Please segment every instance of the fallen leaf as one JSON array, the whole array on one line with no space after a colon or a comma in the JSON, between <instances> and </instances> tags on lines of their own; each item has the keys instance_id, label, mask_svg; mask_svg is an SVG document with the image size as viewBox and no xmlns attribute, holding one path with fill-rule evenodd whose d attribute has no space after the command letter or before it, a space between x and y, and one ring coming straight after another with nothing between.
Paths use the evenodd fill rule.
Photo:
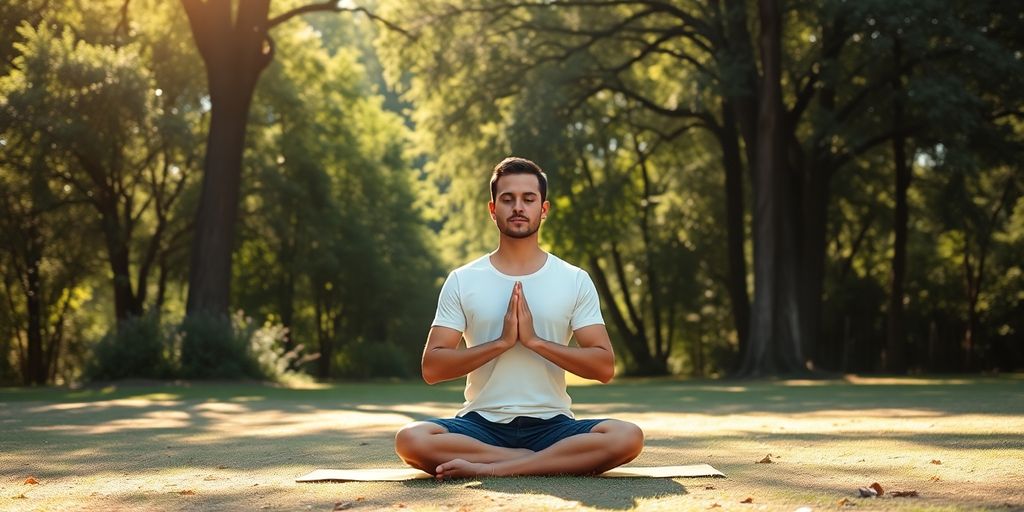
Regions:
<instances>
[{"instance_id":1,"label":"fallen leaf","mask_svg":"<svg viewBox=\"0 0 1024 512\"><path fill-rule=\"evenodd\" d=\"M218 478L213 476L214 475L209 475L204 478L204 481L211 481L218 480Z\"/></svg>"},{"instance_id":2,"label":"fallen leaf","mask_svg":"<svg viewBox=\"0 0 1024 512\"><path fill-rule=\"evenodd\" d=\"M875 482L869 486L871 489L875 490L878 496L884 495L884 491L882 487L881 487L879 483Z\"/></svg>"},{"instance_id":3,"label":"fallen leaf","mask_svg":"<svg viewBox=\"0 0 1024 512\"><path fill-rule=\"evenodd\" d=\"M220 465L216 467L218 468L216 469L221 469L221 470L225 469L229 469L229 466L224 465Z\"/></svg>"},{"instance_id":4,"label":"fallen leaf","mask_svg":"<svg viewBox=\"0 0 1024 512\"><path fill-rule=\"evenodd\" d=\"M917 497L919 496L918 492L914 490L908 491L894 491L890 493L893 497Z\"/></svg>"},{"instance_id":5,"label":"fallen leaf","mask_svg":"<svg viewBox=\"0 0 1024 512\"><path fill-rule=\"evenodd\" d=\"M366 498L363 496L358 496L356 499L356 501L364 501Z\"/></svg>"},{"instance_id":6,"label":"fallen leaf","mask_svg":"<svg viewBox=\"0 0 1024 512\"><path fill-rule=\"evenodd\" d=\"M715 490L715 487L712 485L708 485L703 489L708 490Z\"/></svg>"},{"instance_id":7,"label":"fallen leaf","mask_svg":"<svg viewBox=\"0 0 1024 512\"><path fill-rule=\"evenodd\" d=\"M351 502L336 502L334 505L333 511L339 511L348 509L353 507L355 505Z\"/></svg>"},{"instance_id":8,"label":"fallen leaf","mask_svg":"<svg viewBox=\"0 0 1024 512\"><path fill-rule=\"evenodd\" d=\"M16 496L14 496L10 499L27 499L27 496L23 493Z\"/></svg>"},{"instance_id":9,"label":"fallen leaf","mask_svg":"<svg viewBox=\"0 0 1024 512\"><path fill-rule=\"evenodd\" d=\"M196 492L192 490L188 489L190 490L183 490L178 493L181 495L196 495Z\"/></svg>"},{"instance_id":10,"label":"fallen leaf","mask_svg":"<svg viewBox=\"0 0 1024 512\"><path fill-rule=\"evenodd\" d=\"M721 508L721 505L716 502L707 507L709 509L717 508Z\"/></svg>"},{"instance_id":11,"label":"fallen leaf","mask_svg":"<svg viewBox=\"0 0 1024 512\"><path fill-rule=\"evenodd\" d=\"M872 488L861 487L858 490L860 497L873 497L877 496L877 492Z\"/></svg>"},{"instance_id":12,"label":"fallen leaf","mask_svg":"<svg viewBox=\"0 0 1024 512\"><path fill-rule=\"evenodd\" d=\"M31 476L29 476L24 482L24 484L31 485L35 485L39 484L39 482L35 477Z\"/></svg>"},{"instance_id":13,"label":"fallen leaf","mask_svg":"<svg viewBox=\"0 0 1024 512\"><path fill-rule=\"evenodd\" d=\"M771 459L771 454L767 454L764 458L757 462L762 464L773 463Z\"/></svg>"},{"instance_id":14,"label":"fallen leaf","mask_svg":"<svg viewBox=\"0 0 1024 512\"><path fill-rule=\"evenodd\" d=\"M929 480L933 482L937 482L941 481L941 478L937 476L932 476Z\"/></svg>"},{"instance_id":15,"label":"fallen leaf","mask_svg":"<svg viewBox=\"0 0 1024 512\"><path fill-rule=\"evenodd\" d=\"M748 497L740 502L741 503L750 504L748 503L753 503L753 499L752 497Z\"/></svg>"},{"instance_id":16,"label":"fallen leaf","mask_svg":"<svg viewBox=\"0 0 1024 512\"><path fill-rule=\"evenodd\" d=\"M941 460L933 459L932 461L931 459L931 464L937 465L941 465L942 464Z\"/></svg>"},{"instance_id":17,"label":"fallen leaf","mask_svg":"<svg viewBox=\"0 0 1024 512\"><path fill-rule=\"evenodd\" d=\"M857 504L847 498L843 498L839 500L837 502L838 507L839 506L854 506Z\"/></svg>"}]
</instances>

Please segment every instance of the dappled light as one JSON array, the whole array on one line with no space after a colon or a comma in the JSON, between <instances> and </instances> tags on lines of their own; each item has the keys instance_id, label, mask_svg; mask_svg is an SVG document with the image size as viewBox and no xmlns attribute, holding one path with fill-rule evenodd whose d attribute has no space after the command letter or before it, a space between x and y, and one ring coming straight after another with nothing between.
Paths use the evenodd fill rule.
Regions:
<instances>
[{"instance_id":1,"label":"dappled light","mask_svg":"<svg viewBox=\"0 0 1024 512\"><path fill-rule=\"evenodd\" d=\"M916 501L857 502L866 508L900 509L957 504L998 507L1006 503L1024 504L1024 495L1017 484L1023 474L1024 391L1020 379L956 379L921 387L914 378L858 383L847 380L822 381L811 387L781 382L750 381L741 386L708 382L623 381L602 387L573 388L577 417L614 417L634 422L644 430L647 448L631 465L644 466L707 463L724 472L728 478L663 480L536 478L488 479L440 484L430 481L398 483L295 484L292 480L317 468L403 467L393 450L394 433L409 421L452 414L461 406L458 390L410 384L334 385L311 391L236 385L229 394L222 388L197 384L179 388L122 387L119 398L83 401L45 398L50 391L0 393L0 423L4 429L0 497L6 499L24 492L33 508L61 503L71 495L85 510L136 507L178 510L201 504L203 508L328 507L343 495L365 507L455 510L468 503L511 510L565 509L622 510L701 510L717 503L728 509L749 497L772 510L831 507L842 498L856 500L856 489L879 481L886 489L919 491ZM30 475L41 484L22 488ZM920 390L915 394L896 394L892 391ZM756 464L770 454L771 464Z\"/></svg>"}]
</instances>

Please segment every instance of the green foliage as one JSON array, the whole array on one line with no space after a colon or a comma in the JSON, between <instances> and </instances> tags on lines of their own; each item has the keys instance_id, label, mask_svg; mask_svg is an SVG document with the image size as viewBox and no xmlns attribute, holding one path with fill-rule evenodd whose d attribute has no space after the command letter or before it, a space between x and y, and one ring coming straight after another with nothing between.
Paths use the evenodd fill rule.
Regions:
<instances>
[{"instance_id":1,"label":"green foliage","mask_svg":"<svg viewBox=\"0 0 1024 512\"><path fill-rule=\"evenodd\" d=\"M230 319L212 315L199 315L193 314L185 318L181 325L181 360L180 375L185 378L230 378L258 377L258 369L247 345L248 337L243 325L239 325L237 317Z\"/></svg>"},{"instance_id":2,"label":"green foliage","mask_svg":"<svg viewBox=\"0 0 1024 512\"><path fill-rule=\"evenodd\" d=\"M157 315L151 313L140 317L133 317L126 319L94 345L92 357L86 372L86 378L90 380L114 380L128 378L156 378L160 379L173 377L176 373L175 337L173 331L162 325Z\"/></svg>"},{"instance_id":3,"label":"green foliage","mask_svg":"<svg viewBox=\"0 0 1024 512\"><path fill-rule=\"evenodd\" d=\"M249 119L231 303L257 319L190 321L178 332L146 315L115 328L112 286L126 284L142 310L169 318L183 317L190 234L209 113L203 69L180 2L100 0L69 5L34 0L0 4L0 260L0 382L24 381L29 338L44 346L48 381L75 379L90 361L96 379L123 376L288 378L308 346L323 355L318 374L351 378L413 375L444 271L494 248L495 233L485 209L490 168L503 157L515 153L537 160L549 173L553 208L542 232L542 245L609 282L601 302L622 365L636 371L640 361L624 343L633 336L671 371L700 373L728 368L739 347L726 284L729 258L723 169L736 98L756 91L757 11L751 2L727 12L690 3L600 2L521 3L498 0L390 0L373 3L372 10L416 35L415 42L368 20L337 13L302 15L272 29L276 57L261 78ZM821 337L809 351L823 368L870 371L879 367L892 263L894 111L900 105L913 172L905 297L908 346L919 369L959 370L965 333L972 328L982 368L1019 368L1024 344L1024 207L1022 175L1023 27L1014 1L824 0L788 7L785 15L783 99L795 129L785 151L795 176L828 175ZM749 182L744 185L744 254L750 271L752 199ZM743 137L734 137L745 180L752 164ZM752 38L744 42L730 19L742 15ZM301 5L297 0L273 0L273 14Z\"/></svg>"},{"instance_id":4,"label":"green foliage","mask_svg":"<svg viewBox=\"0 0 1024 512\"><path fill-rule=\"evenodd\" d=\"M287 329L280 324L266 323L261 326L239 311L229 319L212 315L191 315L185 318L180 326L180 360L178 374L181 378L196 379L216 378L221 379L250 378L280 381L295 377L296 373L292 369L302 355L301 347L284 353L283 347Z\"/></svg>"},{"instance_id":5,"label":"green foliage","mask_svg":"<svg viewBox=\"0 0 1024 512\"><path fill-rule=\"evenodd\" d=\"M408 378L418 375L418 354L410 351L408 347L398 346L390 342L376 342L364 341L346 345L339 354L336 375L341 378L356 379L385 378L385 377Z\"/></svg>"}]
</instances>

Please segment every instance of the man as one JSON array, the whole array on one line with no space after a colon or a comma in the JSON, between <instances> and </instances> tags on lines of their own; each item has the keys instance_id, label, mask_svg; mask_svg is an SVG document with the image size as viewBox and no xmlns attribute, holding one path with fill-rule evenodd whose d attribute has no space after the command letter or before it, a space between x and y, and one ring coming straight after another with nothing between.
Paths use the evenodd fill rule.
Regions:
<instances>
[{"instance_id":1,"label":"man","mask_svg":"<svg viewBox=\"0 0 1024 512\"><path fill-rule=\"evenodd\" d=\"M411 423L396 434L396 452L407 463L441 479L486 476L573 474L598 474L633 460L643 449L643 433L636 425L618 420L576 420L570 410L571 399L566 392L565 371L606 384L614 375L614 353L602 319L597 292L588 274L539 248L538 230L549 209L546 175L534 162L513 156L502 161L492 170L489 212L499 231L498 249L452 272L444 284L422 359L422 374L428 385L467 376L466 402L455 418ZM570 337L575 337L578 346L568 347ZM466 348L459 348L461 338L466 339Z\"/></svg>"}]
</instances>

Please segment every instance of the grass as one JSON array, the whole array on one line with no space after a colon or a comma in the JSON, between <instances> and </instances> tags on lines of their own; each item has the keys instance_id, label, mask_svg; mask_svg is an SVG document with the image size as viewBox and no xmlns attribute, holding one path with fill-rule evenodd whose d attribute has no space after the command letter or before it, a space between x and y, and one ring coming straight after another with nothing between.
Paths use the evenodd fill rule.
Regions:
<instances>
[{"instance_id":1,"label":"grass","mask_svg":"<svg viewBox=\"0 0 1024 512\"><path fill-rule=\"evenodd\" d=\"M291 389L240 383L120 384L83 389L0 389L0 510L332 510L339 502L357 510L745 510L978 510L1024 510L1024 375L984 378L853 378L825 381L716 381L624 380L607 386L578 384L570 389L579 417L615 417L637 422L648 436L645 451L633 466L709 463L728 475L727 479L608 479L561 477L529 477L452 482L295 484L293 479L316 468L401 467L391 448L394 431L408 421L453 414L461 400L461 385L453 383L431 387L418 383L358 383ZM917 498L858 498L856 489L878 482L886 491L915 490ZM757 464L769 453L773 464Z\"/></svg>"}]
</instances>

